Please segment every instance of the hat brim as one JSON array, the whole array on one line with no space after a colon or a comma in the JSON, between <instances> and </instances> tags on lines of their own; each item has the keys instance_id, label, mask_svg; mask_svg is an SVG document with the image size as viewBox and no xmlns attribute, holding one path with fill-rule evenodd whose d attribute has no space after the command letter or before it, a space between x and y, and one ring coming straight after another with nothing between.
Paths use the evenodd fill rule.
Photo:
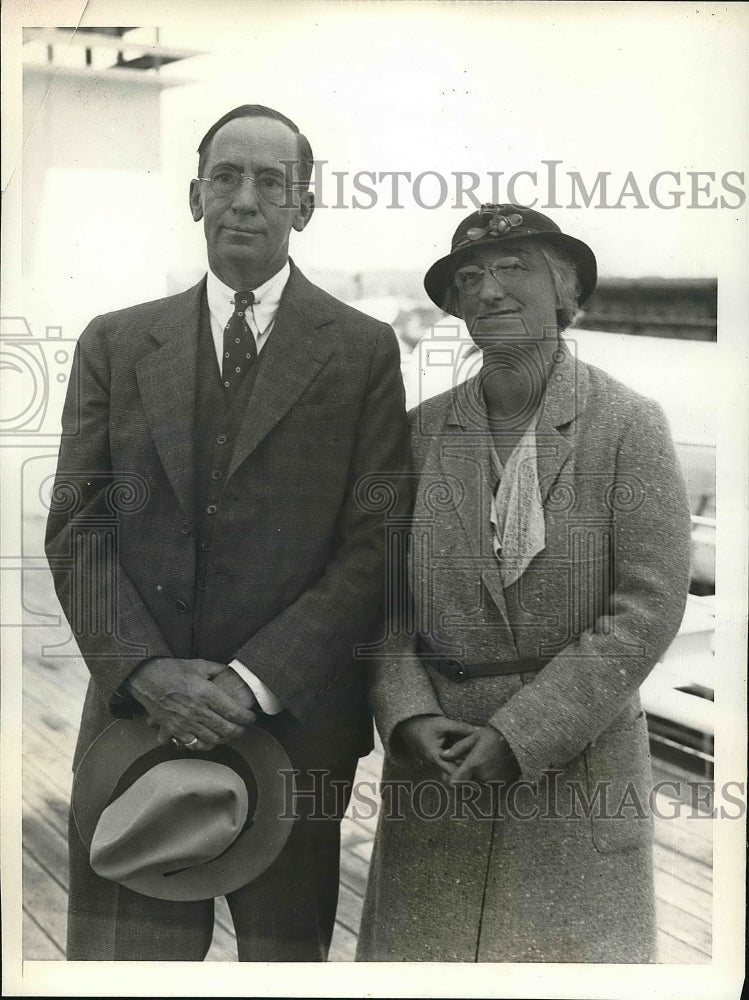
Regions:
<instances>
[{"instance_id":1,"label":"hat brim","mask_svg":"<svg viewBox=\"0 0 749 1000\"><path fill-rule=\"evenodd\" d=\"M582 306L594 291L597 280L597 265L595 255L589 246L582 241L563 233L551 232L519 233L502 237L488 237L459 248L435 262L429 269L424 279L424 286L429 298L444 312L448 290L452 282L455 269L475 248L490 246L501 252L502 247L513 242L531 240L535 242L545 242L559 247L567 251L574 263L577 271L580 288L578 304Z\"/></svg>"},{"instance_id":2,"label":"hat brim","mask_svg":"<svg viewBox=\"0 0 749 1000\"><path fill-rule=\"evenodd\" d=\"M235 891L255 879L275 861L290 835L294 820L286 808L293 775L290 760L277 740L260 726L251 726L240 739L228 745L248 763L257 784L257 801L251 824L219 858L170 874L152 873L121 881L127 888L154 898L177 901L192 901L211 898ZM86 751L76 771L71 802L74 821L83 842L89 849L100 814L108 804L123 773L144 754L160 746L156 731L148 726L144 718L115 721L102 732Z\"/></svg>"}]
</instances>

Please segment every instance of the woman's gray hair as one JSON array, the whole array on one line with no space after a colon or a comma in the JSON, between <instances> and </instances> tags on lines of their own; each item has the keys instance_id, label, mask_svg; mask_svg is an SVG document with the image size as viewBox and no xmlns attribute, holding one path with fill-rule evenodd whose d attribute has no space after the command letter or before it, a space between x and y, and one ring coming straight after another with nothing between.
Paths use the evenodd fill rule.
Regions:
<instances>
[{"instance_id":1,"label":"woman's gray hair","mask_svg":"<svg viewBox=\"0 0 749 1000\"><path fill-rule=\"evenodd\" d=\"M559 333L570 326L578 313L579 305L580 286L576 266L564 251L554 245L540 242L539 249L549 268L554 285L557 299L557 320Z\"/></svg>"},{"instance_id":2,"label":"woman's gray hair","mask_svg":"<svg viewBox=\"0 0 749 1000\"><path fill-rule=\"evenodd\" d=\"M538 247L549 269L554 285L557 301L556 315L559 333L569 327L579 312L580 285L575 265L565 252L552 244L540 241L533 241ZM442 308L448 314L460 316L459 293L453 281L448 288Z\"/></svg>"}]
</instances>

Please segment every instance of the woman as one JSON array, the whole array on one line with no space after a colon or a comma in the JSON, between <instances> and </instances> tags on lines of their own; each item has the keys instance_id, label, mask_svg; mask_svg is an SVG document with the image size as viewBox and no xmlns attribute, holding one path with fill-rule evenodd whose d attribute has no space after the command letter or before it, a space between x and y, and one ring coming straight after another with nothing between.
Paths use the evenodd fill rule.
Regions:
<instances>
[{"instance_id":1,"label":"woman","mask_svg":"<svg viewBox=\"0 0 749 1000\"><path fill-rule=\"evenodd\" d=\"M476 376L417 407L411 414L414 463L419 477L410 542L411 607L393 632L372 677L371 701L386 750L383 799L359 941L358 960L653 962L655 934L648 732L637 689L678 632L688 587L689 519L683 482L662 409L596 368L581 363L560 334L596 286L596 260L590 248L538 212L516 205L485 205L457 227L450 253L431 267L424 283L432 301L464 320L484 359Z\"/></svg>"}]
</instances>

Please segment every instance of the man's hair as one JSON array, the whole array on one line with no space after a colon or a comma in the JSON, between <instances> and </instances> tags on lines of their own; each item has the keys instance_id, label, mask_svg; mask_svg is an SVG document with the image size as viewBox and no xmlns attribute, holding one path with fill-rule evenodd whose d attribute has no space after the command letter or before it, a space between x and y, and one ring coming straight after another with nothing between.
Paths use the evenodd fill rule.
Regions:
<instances>
[{"instance_id":1,"label":"man's hair","mask_svg":"<svg viewBox=\"0 0 749 1000\"><path fill-rule=\"evenodd\" d=\"M560 333L571 325L579 310L580 285L576 267L572 260L561 248L541 240L531 242L537 246L549 269L554 285L557 301L556 313L558 329ZM459 295L455 285L452 281L446 292L443 309L453 315L460 315Z\"/></svg>"},{"instance_id":2,"label":"man's hair","mask_svg":"<svg viewBox=\"0 0 749 1000\"><path fill-rule=\"evenodd\" d=\"M227 123L238 118L266 118L279 121L288 127L297 136L298 160L298 171L292 175L294 180L308 186L313 171L313 154L309 141L300 131L297 125L283 114L271 108L260 105L248 105L237 107L225 114L210 127L199 144L197 152L199 156L198 171L199 176L203 176L203 171L213 137Z\"/></svg>"}]
</instances>

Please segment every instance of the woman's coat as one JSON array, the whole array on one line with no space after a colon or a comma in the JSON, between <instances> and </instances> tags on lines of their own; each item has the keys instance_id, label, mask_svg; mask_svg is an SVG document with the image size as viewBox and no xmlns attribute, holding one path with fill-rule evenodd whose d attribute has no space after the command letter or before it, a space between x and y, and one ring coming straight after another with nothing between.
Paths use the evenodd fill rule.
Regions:
<instances>
[{"instance_id":1,"label":"woman's coat","mask_svg":"<svg viewBox=\"0 0 749 1000\"><path fill-rule=\"evenodd\" d=\"M477 378L424 403L412 413L412 448L419 481L412 525L410 570L414 623L394 621L386 653L372 672L371 701L387 753L381 811L359 943L359 960L652 962L655 930L652 864L651 776L646 722L640 706L638 687L669 646L681 623L689 579L689 516L684 485L665 417L657 404L629 390L601 371L577 361L563 342L548 383L537 427L538 478L544 513L545 546L515 584L503 590L490 532L491 476L486 415ZM521 768L521 780L503 788L445 788L435 771L410 759L394 733L399 722L421 714L441 714L478 725L494 725L508 741ZM540 671L455 682L433 669L431 656L474 662L551 656Z\"/></svg>"}]
</instances>

